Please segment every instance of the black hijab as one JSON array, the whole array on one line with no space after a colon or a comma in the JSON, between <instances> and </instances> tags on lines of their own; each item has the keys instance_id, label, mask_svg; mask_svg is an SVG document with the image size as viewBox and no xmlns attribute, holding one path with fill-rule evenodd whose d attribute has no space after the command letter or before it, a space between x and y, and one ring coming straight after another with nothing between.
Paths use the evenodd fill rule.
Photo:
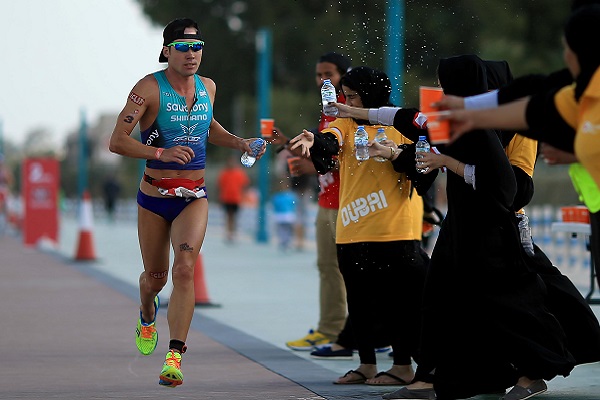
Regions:
<instances>
[{"instance_id":1,"label":"black hijab","mask_svg":"<svg viewBox=\"0 0 600 400\"><path fill-rule=\"evenodd\" d=\"M461 55L452 57L441 59L438 68L438 75L441 87L443 88L445 94L463 97L471 96L488 92L486 65L477 55Z\"/></svg>"},{"instance_id":2,"label":"black hijab","mask_svg":"<svg viewBox=\"0 0 600 400\"><path fill-rule=\"evenodd\" d=\"M484 62L486 69L486 71L488 90L496 90L507 85L513 81L513 77L508 62L501 60L498 61L486 60ZM503 147L506 147L514 137L515 132L500 130L499 135Z\"/></svg>"},{"instance_id":3,"label":"black hijab","mask_svg":"<svg viewBox=\"0 0 600 400\"><path fill-rule=\"evenodd\" d=\"M472 130L445 147L442 152L464 163L477 165L477 192L500 207L506 211L511 210L516 192L516 180L498 136L498 132L493 130ZM486 67L484 61L474 55L462 55L453 57L441 59L438 68L438 75L440 84L445 94L465 97L484 93L488 91ZM456 195L460 197L464 186L464 180L456 174L448 174L448 181L461 182L461 185L448 184L447 189L448 197Z\"/></svg>"},{"instance_id":4,"label":"black hijab","mask_svg":"<svg viewBox=\"0 0 600 400\"><path fill-rule=\"evenodd\" d=\"M438 66L438 78L441 86L445 94L450 95L465 97L481 94L488 91L486 67L484 61L475 55L460 55L441 59ZM496 133L501 136L499 132Z\"/></svg>"},{"instance_id":5,"label":"black hijab","mask_svg":"<svg viewBox=\"0 0 600 400\"><path fill-rule=\"evenodd\" d=\"M485 60L484 63L486 68L486 72L487 80L488 90L493 90L498 89L512 82L513 80L513 76L509 66L508 62L501 60L497 61L489 60Z\"/></svg>"},{"instance_id":6,"label":"black hijab","mask_svg":"<svg viewBox=\"0 0 600 400\"><path fill-rule=\"evenodd\" d=\"M578 101L587 87L594 74L600 65L600 51L598 51L598 44L600 41L600 5L590 5L581 7L572 13L567 22L564 31L564 36L567 43L571 50L576 54L580 67L580 72L576 80L575 96Z\"/></svg>"},{"instance_id":7,"label":"black hijab","mask_svg":"<svg viewBox=\"0 0 600 400\"><path fill-rule=\"evenodd\" d=\"M341 84L357 92L361 99L364 108L378 108L386 106L392 106L389 100L391 92L391 83L389 78L384 72L365 66L359 66L352 69L341 78ZM360 120L356 120L358 124L366 125L370 124L369 121Z\"/></svg>"}]
</instances>

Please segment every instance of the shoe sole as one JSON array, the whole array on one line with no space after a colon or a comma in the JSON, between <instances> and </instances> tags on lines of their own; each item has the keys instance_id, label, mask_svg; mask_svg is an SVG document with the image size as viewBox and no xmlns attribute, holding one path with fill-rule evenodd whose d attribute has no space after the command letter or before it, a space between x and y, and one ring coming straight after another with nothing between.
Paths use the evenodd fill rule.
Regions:
<instances>
[{"instance_id":1,"label":"shoe sole","mask_svg":"<svg viewBox=\"0 0 600 400\"><path fill-rule=\"evenodd\" d=\"M175 387L183 384L183 377L180 379L173 379L162 373L159 377L159 385L167 387ZM172 373L168 373L169 375L173 375Z\"/></svg>"},{"instance_id":2,"label":"shoe sole","mask_svg":"<svg viewBox=\"0 0 600 400\"><path fill-rule=\"evenodd\" d=\"M183 382L178 382L180 383L167 381L161 380L159 380L159 385L164 387L171 388L175 388L178 386L183 384Z\"/></svg>"},{"instance_id":3,"label":"shoe sole","mask_svg":"<svg viewBox=\"0 0 600 400\"><path fill-rule=\"evenodd\" d=\"M546 389L541 390L534 393L532 393L526 397L523 397L518 400L526 400L538 395L542 394L547 391L547 387ZM504 397L501 398L504 399Z\"/></svg>"},{"instance_id":4,"label":"shoe sole","mask_svg":"<svg viewBox=\"0 0 600 400\"><path fill-rule=\"evenodd\" d=\"M309 347L291 346L287 344L286 345L287 347L292 350L297 351L313 351L317 345L316 345Z\"/></svg>"},{"instance_id":5,"label":"shoe sole","mask_svg":"<svg viewBox=\"0 0 600 400\"><path fill-rule=\"evenodd\" d=\"M388 353L392 351L392 348L390 347L387 347L383 348L377 348L375 349L375 353L379 354L380 353Z\"/></svg>"}]
</instances>

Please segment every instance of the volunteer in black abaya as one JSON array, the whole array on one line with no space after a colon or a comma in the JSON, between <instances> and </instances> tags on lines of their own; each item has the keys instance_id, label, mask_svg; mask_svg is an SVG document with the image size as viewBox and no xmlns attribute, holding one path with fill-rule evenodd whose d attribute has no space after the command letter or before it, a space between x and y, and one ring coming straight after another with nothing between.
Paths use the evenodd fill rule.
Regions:
<instances>
[{"instance_id":1,"label":"volunteer in black abaya","mask_svg":"<svg viewBox=\"0 0 600 400\"><path fill-rule=\"evenodd\" d=\"M443 149L443 155L427 154L421 160L431 171L443 166L448 169L447 184L448 212L442 226L433 252L424 295L423 326L419 364L414 383L384 398L460 399L486 393L501 391L516 385L506 396L513 399L516 392L531 390L534 396L546 390L545 381L560 375L567 376L573 368L574 360L566 347L565 335L559 323L544 305L546 292L543 280L524 262L513 206L517 189L515 177L496 132L489 130L469 133ZM438 71L441 85L447 94L466 96L487 92L486 70L483 62L475 56L462 56L441 60ZM401 110L393 113L389 109L368 110L369 119L392 123L399 130L414 120ZM344 108L340 105L340 115L349 115Z\"/></svg>"}]
</instances>

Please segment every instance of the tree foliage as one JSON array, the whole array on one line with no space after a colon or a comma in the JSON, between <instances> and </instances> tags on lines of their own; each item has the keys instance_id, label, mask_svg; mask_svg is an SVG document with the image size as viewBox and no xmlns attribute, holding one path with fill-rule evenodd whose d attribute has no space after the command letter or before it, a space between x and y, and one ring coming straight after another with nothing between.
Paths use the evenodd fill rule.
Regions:
<instances>
[{"instance_id":1,"label":"tree foliage","mask_svg":"<svg viewBox=\"0 0 600 400\"><path fill-rule=\"evenodd\" d=\"M387 2L383 0L358 1L354 0L323 1L309 0L286 0L274 2L270 0L138 0L149 19L161 27L176 17L189 17L198 21L206 42L202 64L199 73L213 78L218 86L216 117L228 128L233 122L233 105L238 97L251 98L255 95L255 37L260 28L270 28L273 36L273 85L282 96L280 101L274 96L273 103L285 107L284 103L292 94L315 99L306 110L316 110L319 101L314 82L314 65L319 55L334 50L350 56L354 65L367 65L381 69L385 67L387 26L386 19ZM489 59L503 59L508 60L515 75L533 72L549 72L562 66L560 39L562 25L569 11L569 2L558 0L531 0L523 2L516 0L406 0L404 4L404 96L406 105L416 105L418 85L431 85L436 83L436 69L440 58L460 54L473 53ZM275 117L279 123L292 128L296 122Z\"/></svg>"}]
</instances>

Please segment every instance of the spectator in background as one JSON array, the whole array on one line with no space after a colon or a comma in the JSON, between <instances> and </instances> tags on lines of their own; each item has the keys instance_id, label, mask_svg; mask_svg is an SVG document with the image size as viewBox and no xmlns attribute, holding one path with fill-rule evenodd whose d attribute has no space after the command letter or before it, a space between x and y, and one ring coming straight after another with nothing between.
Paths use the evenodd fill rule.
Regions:
<instances>
[{"instance_id":1,"label":"spectator in background","mask_svg":"<svg viewBox=\"0 0 600 400\"><path fill-rule=\"evenodd\" d=\"M328 172L318 175L311 161L305 158L299 158L294 161L294 167L300 175L318 176L319 185L318 206L315 227L317 254L317 265L319 273L319 296L320 312L316 330L311 329L305 337L285 343L290 349L301 351L312 351L317 346L335 342L344 327L347 315L346 292L343 280L338 264L335 240L336 230L336 225L339 203L339 186L340 180L339 173L334 157L329 160L332 166ZM339 53L329 52L319 57L315 67L315 77L316 89L320 89L325 79L330 79L338 92L338 101L344 101L344 96L341 90L340 80L351 67L351 59ZM317 134L328 127L335 117L325 116L321 109L318 127L312 129L313 133ZM283 135L278 129L274 133L275 144L286 144L286 151L291 155L287 147L288 138ZM337 358L340 354L327 350L327 357ZM347 353L340 356L347 358ZM348 336L352 339L351 331Z\"/></svg>"},{"instance_id":2,"label":"spectator in background","mask_svg":"<svg viewBox=\"0 0 600 400\"><path fill-rule=\"evenodd\" d=\"M290 188L290 183L289 179L284 179L279 182L280 188L271 198L271 202L273 207L278 243L279 246L282 251L289 251L293 237L294 230L294 226L296 222L296 216L297 196Z\"/></svg>"},{"instance_id":3,"label":"spectator in background","mask_svg":"<svg viewBox=\"0 0 600 400\"><path fill-rule=\"evenodd\" d=\"M119 183L117 180L116 174L110 174L105 180L103 184L103 195L105 210L107 214L107 218L109 222L113 222L116 208L116 204L120 193L121 188Z\"/></svg>"},{"instance_id":4,"label":"spectator in background","mask_svg":"<svg viewBox=\"0 0 600 400\"><path fill-rule=\"evenodd\" d=\"M237 219L239 208L243 198L243 194L250 182L246 172L240 166L238 158L233 155L227 159L225 167L220 171L217 182L219 193L219 199L224 209L226 221L226 242L233 243L236 237L237 227Z\"/></svg>"}]
</instances>

